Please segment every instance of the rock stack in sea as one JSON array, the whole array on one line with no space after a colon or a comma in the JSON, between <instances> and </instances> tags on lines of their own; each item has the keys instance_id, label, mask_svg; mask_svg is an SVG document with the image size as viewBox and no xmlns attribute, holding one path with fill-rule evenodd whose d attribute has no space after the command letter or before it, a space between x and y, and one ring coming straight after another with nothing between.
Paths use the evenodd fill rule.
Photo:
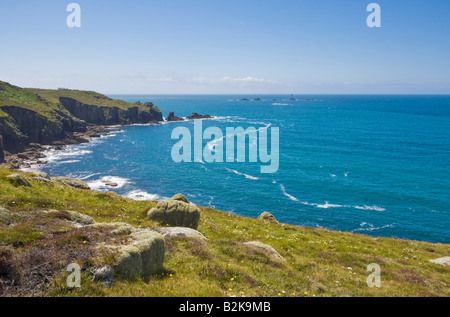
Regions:
<instances>
[{"instance_id":1,"label":"rock stack in sea","mask_svg":"<svg viewBox=\"0 0 450 317\"><path fill-rule=\"evenodd\" d=\"M184 119L180 117L177 117L175 116L173 111L169 111L168 118L167 116L166 121L171 122L180 121L184 121Z\"/></svg>"},{"instance_id":2,"label":"rock stack in sea","mask_svg":"<svg viewBox=\"0 0 450 317\"><path fill-rule=\"evenodd\" d=\"M199 114L195 112L192 112L192 114L186 118L193 120L191 119L208 119L212 117L208 114L204 115Z\"/></svg>"}]
</instances>

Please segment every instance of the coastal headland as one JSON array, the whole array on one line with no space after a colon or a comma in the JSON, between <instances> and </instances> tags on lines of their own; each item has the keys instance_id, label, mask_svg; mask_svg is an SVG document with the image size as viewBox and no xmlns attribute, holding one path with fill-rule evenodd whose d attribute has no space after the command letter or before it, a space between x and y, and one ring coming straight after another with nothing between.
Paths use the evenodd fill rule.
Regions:
<instances>
[{"instance_id":1,"label":"coastal headland","mask_svg":"<svg viewBox=\"0 0 450 317\"><path fill-rule=\"evenodd\" d=\"M0 82L0 160L6 161L0 166L0 296L69 296L236 297L401 296L450 296L449 245L388 238L379 238L318 228L302 227L281 223L272 215L277 207L275 202L272 210L261 210L261 217L254 219L192 204L183 194L168 193L172 198L166 201L138 201L122 197L112 192L94 192L83 181L65 177L57 177L35 170L22 171L29 160L45 160L41 152L44 146L62 147L66 144L82 143L111 130L111 126L133 124L158 124L164 120L161 111L151 103L128 103L88 91L27 89ZM191 119L202 119L210 116L193 113ZM169 113L169 121L182 121L173 113ZM379 283L372 284L374 273L378 273ZM371 267L378 267L380 272L372 272Z\"/></svg>"}]
</instances>

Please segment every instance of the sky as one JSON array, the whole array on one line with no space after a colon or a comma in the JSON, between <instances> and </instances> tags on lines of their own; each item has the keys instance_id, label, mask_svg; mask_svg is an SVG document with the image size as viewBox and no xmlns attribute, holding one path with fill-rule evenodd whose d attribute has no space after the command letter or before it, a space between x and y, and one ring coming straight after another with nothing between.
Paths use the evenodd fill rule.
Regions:
<instances>
[{"instance_id":1,"label":"sky","mask_svg":"<svg viewBox=\"0 0 450 317\"><path fill-rule=\"evenodd\" d=\"M446 0L188 0L28 0L12 1L0 0L0 80L22 87L53 88L63 87L96 91L108 94L450 94L450 1ZM381 28L368 28L366 21L368 16L367 7L373 1L381 6ZM66 9L71 2L79 3L81 10L81 28L68 28L66 21L69 14Z\"/></svg>"}]
</instances>

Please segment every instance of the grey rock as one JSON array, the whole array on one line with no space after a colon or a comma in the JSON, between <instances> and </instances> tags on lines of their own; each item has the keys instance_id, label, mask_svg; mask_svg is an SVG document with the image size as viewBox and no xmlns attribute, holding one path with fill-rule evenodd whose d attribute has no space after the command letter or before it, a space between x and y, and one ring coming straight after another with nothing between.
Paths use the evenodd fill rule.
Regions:
<instances>
[{"instance_id":1,"label":"grey rock","mask_svg":"<svg viewBox=\"0 0 450 317\"><path fill-rule=\"evenodd\" d=\"M6 177L11 180L15 185L20 186L28 187L32 187L32 185L25 176L24 176L20 174L12 174Z\"/></svg>"},{"instance_id":2,"label":"grey rock","mask_svg":"<svg viewBox=\"0 0 450 317\"><path fill-rule=\"evenodd\" d=\"M102 282L104 286L109 286L112 282L114 278L115 272L114 267L110 266L105 266L98 269L93 272L94 277L93 278L94 281L100 281Z\"/></svg>"},{"instance_id":3,"label":"grey rock","mask_svg":"<svg viewBox=\"0 0 450 317\"><path fill-rule=\"evenodd\" d=\"M444 266L449 267L450 267L450 256L446 256L448 257L437 258L439 259L434 259L430 260L430 262Z\"/></svg>"},{"instance_id":4,"label":"grey rock","mask_svg":"<svg viewBox=\"0 0 450 317\"><path fill-rule=\"evenodd\" d=\"M250 241L252 242L247 242L243 244L247 246L247 247L254 248L262 250L264 250L271 258L283 261L284 262L285 260L272 246L262 243L258 241Z\"/></svg>"},{"instance_id":5,"label":"grey rock","mask_svg":"<svg viewBox=\"0 0 450 317\"><path fill-rule=\"evenodd\" d=\"M49 179L41 177L31 177L32 180L37 182L40 183L51 185L54 185L54 182Z\"/></svg>"},{"instance_id":6,"label":"grey rock","mask_svg":"<svg viewBox=\"0 0 450 317\"><path fill-rule=\"evenodd\" d=\"M257 219L259 220L275 222L278 222L274 216L270 213L269 212L265 212L261 214Z\"/></svg>"},{"instance_id":7,"label":"grey rock","mask_svg":"<svg viewBox=\"0 0 450 317\"><path fill-rule=\"evenodd\" d=\"M165 256L165 249L164 238L158 233L148 229L137 229L135 227L133 232L129 237L127 245L110 245L100 244L98 247L101 254L102 249L114 255L114 264L112 264L115 274L128 279L133 279L139 277L143 277L146 281L153 274L157 273L163 270L163 264Z\"/></svg>"},{"instance_id":8,"label":"grey rock","mask_svg":"<svg viewBox=\"0 0 450 317\"><path fill-rule=\"evenodd\" d=\"M79 189L90 190L90 187L84 182L80 180L72 178L66 177L52 177L51 180L56 183L60 184L67 187L77 188Z\"/></svg>"},{"instance_id":9,"label":"grey rock","mask_svg":"<svg viewBox=\"0 0 450 317\"><path fill-rule=\"evenodd\" d=\"M190 228L182 227L167 227L163 228L160 228L154 229L154 231L160 233L163 237L167 239L176 237L185 238L199 239L206 240L206 238L203 234L196 230Z\"/></svg>"},{"instance_id":10,"label":"grey rock","mask_svg":"<svg viewBox=\"0 0 450 317\"><path fill-rule=\"evenodd\" d=\"M87 215L73 211L66 211L69 215L69 220L85 225L90 225L95 223L95 220L91 217Z\"/></svg>"},{"instance_id":11,"label":"grey rock","mask_svg":"<svg viewBox=\"0 0 450 317\"><path fill-rule=\"evenodd\" d=\"M157 207L149 210L147 215L150 220L157 221L164 225L175 227L186 227L194 229L197 229L200 216L200 211L198 207L194 205L189 203L187 199L181 194L178 194L173 197L167 201L163 201L158 203Z\"/></svg>"},{"instance_id":12,"label":"grey rock","mask_svg":"<svg viewBox=\"0 0 450 317\"><path fill-rule=\"evenodd\" d=\"M177 194L175 195L171 198L169 199L172 200L181 201L186 203L190 203L186 197L184 195L180 194Z\"/></svg>"}]
</instances>

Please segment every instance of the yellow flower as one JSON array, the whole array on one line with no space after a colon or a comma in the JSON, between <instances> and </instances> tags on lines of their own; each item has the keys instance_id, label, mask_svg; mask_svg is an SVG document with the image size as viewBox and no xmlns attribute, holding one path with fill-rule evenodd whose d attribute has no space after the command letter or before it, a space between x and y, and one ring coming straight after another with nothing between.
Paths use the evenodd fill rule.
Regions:
<instances>
[{"instance_id":1,"label":"yellow flower","mask_svg":"<svg viewBox=\"0 0 450 317\"><path fill-rule=\"evenodd\" d=\"M231 287L230 289L229 287L229 291L232 291Z\"/></svg>"},{"instance_id":2,"label":"yellow flower","mask_svg":"<svg viewBox=\"0 0 450 317\"><path fill-rule=\"evenodd\" d=\"M234 281L234 278L229 279L232 281Z\"/></svg>"},{"instance_id":3,"label":"yellow flower","mask_svg":"<svg viewBox=\"0 0 450 317\"><path fill-rule=\"evenodd\" d=\"M304 292L304 295L307 295L308 293L309 292Z\"/></svg>"}]
</instances>

